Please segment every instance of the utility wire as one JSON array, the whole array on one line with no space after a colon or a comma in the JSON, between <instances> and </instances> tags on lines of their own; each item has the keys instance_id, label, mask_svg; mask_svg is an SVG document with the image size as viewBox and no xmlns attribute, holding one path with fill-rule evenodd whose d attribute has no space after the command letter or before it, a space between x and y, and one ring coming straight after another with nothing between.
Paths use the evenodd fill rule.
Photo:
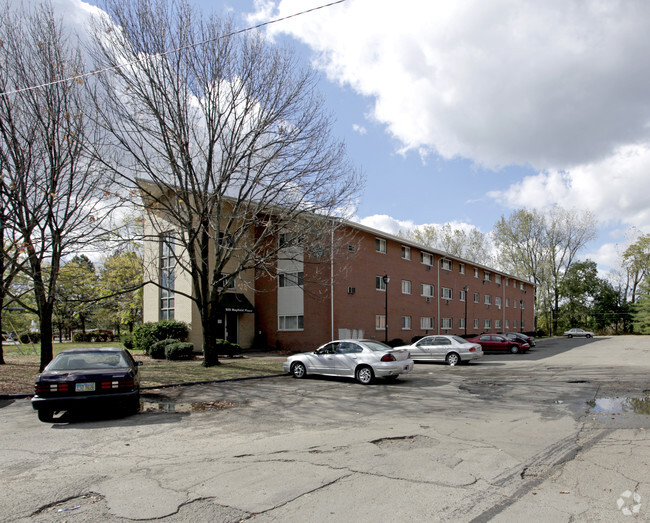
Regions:
<instances>
[{"instance_id":1,"label":"utility wire","mask_svg":"<svg viewBox=\"0 0 650 523\"><path fill-rule=\"evenodd\" d=\"M173 49L165 52L154 55L149 55L143 58L122 64L73 76L58 80L38 85L0 93L0 96L6 97L12 95L52 86L67 82L74 81L82 83L82 79L92 76L129 66L138 64L156 57L160 57L164 56L226 38L261 28L265 26L277 23L339 4L343 3L348 0L336 0L336 1L283 17L231 32L231 33Z\"/></svg>"}]
</instances>

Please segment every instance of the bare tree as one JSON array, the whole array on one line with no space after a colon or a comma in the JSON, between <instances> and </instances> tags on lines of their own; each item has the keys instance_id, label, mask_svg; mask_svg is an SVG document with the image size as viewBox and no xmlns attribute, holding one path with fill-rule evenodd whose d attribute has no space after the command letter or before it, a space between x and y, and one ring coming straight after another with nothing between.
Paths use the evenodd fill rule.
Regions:
<instances>
[{"instance_id":1,"label":"bare tree","mask_svg":"<svg viewBox=\"0 0 650 523\"><path fill-rule=\"evenodd\" d=\"M103 188L111 185L105 174L99 176L93 159L88 153L88 141L95 138L89 115L91 107L85 86L79 81L62 81L84 71L80 53L70 45L61 24L55 19L51 5L45 3L23 10L4 8L5 19L0 29L0 166L2 170L2 198L6 207L3 252L12 249L20 256L4 258L13 268L23 270L33 283L36 308L24 299L20 303L28 310L38 314L41 334L41 369L52 359L52 320L56 283L61 262L65 256L95 240L107 211Z\"/></svg>"},{"instance_id":2,"label":"bare tree","mask_svg":"<svg viewBox=\"0 0 650 523\"><path fill-rule=\"evenodd\" d=\"M484 264L489 266L492 258L489 238L475 227L467 229L453 227L449 222L443 225L425 225L414 228L406 232L400 231L399 235L414 242L436 249L441 250L451 255Z\"/></svg>"},{"instance_id":3,"label":"bare tree","mask_svg":"<svg viewBox=\"0 0 650 523\"><path fill-rule=\"evenodd\" d=\"M346 161L344 146L331 138L331 124L315 88L316 78L310 70L301 70L293 54L266 41L262 35L236 32L230 21L202 15L185 1L174 2L106 0L104 8L110 17L97 22L93 55L99 68L114 68L112 75L102 75L103 95L97 102L112 138L113 155L105 155L108 164L121 179L124 189L138 188L149 224L148 240L157 241L171 231L173 238L167 240L177 268L191 275L192 293L186 294L200 310L206 366L219 361L207 359L216 346L216 318L224 287L246 271L275 276L279 257L304 256L305 263L324 263L332 254L333 230L361 184L359 175ZM166 291L179 291L153 274L149 277ZM329 279L329 271L314 271Z\"/></svg>"},{"instance_id":4,"label":"bare tree","mask_svg":"<svg viewBox=\"0 0 650 523\"><path fill-rule=\"evenodd\" d=\"M499 254L498 262L510 272L523 278L533 279L537 292L536 307L544 313L550 312L549 324L553 333L557 331L557 327L562 283L567 272L575 261L578 253L595 235L596 231L594 217L588 212L581 213L575 210L566 210L560 207L553 207L545 214L535 210L517 210L507 219L502 216L495 226L494 235Z\"/></svg>"}]
</instances>

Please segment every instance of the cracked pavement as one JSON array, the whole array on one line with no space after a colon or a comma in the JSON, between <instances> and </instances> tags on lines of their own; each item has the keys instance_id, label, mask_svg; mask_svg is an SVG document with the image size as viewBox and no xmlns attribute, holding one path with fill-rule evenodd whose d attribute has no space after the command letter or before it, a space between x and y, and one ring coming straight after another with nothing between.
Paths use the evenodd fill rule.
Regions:
<instances>
[{"instance_id":1,"label":"cracked pavement","mask_svg":"<svg viewBox=\"0 0 650 523\"><path fill-rule=\"evenodd\" d=\"M449 367L436 364L417 364L415 372L395 382L363 386L345 379L315 377L302 380L285 377L147 391L145 411L131 417L81 416L60 424L40 424L27 399L0 402L1 521L226 521L465 521L612 521L649 520L650 495L650 414L646 409L650 401L650 337L542 340L528 355L489 355L468 366ZM618 412L592 408L600 398L632 397L636 402Z\"/></svg>"}]
</instances>

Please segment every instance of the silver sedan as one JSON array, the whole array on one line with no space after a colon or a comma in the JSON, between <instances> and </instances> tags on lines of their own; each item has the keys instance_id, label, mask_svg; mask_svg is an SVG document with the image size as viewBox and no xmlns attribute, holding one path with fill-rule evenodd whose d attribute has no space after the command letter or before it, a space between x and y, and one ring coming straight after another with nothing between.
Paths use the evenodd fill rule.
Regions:
<instances>
[{"instance_id":1,"label":"silver sedan","mask_svg":"<svg viewBox=\"0 0 650 523\"><path fill-rule=\"evenodd\" d=\"M567 338L580 337L592 338L594 336L594 332L586 331L580 328L574 328L564 332L563 335L569 337Z\"/></svg>"},{"instance_id":2,"label":"silver sedan","mask_svg":"<svg viewBox=\"0 0 650 523\"><path fill-rule=\"evenodd\" d=\"M419 340L411 345L400 347L409 351L413 360L417 360L440 361L452 366L479 358L483 356L483 351L481 345L470 342L458 336L446 335L437 335L435 336L427 336Z\"/></svg>"},{"instance_id":3,"label":"silver sedan","mask_svg":"<svg viewBox=\"0 0 650 523\"><path fill-rule=\"evenodd\" d=\"M407 349L395 349L375 340L336 340L322 346L315 351L297 354L288 357L287 361L283 363L283 369L292 374L296 378L302 378L310 374L352 377L362 384L369 384L376 376L395 380L400 374L412 372L414 364Z\"/></svg>"}]
</instances>

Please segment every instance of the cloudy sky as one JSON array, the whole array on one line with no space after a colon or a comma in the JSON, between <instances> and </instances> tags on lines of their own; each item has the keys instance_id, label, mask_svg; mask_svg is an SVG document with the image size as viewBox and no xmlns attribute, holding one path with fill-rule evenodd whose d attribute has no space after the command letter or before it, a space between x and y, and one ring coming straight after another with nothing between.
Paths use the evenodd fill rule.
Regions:
<instances>
[{"instance_id":1,"label":"cloudy sky","mask_svg":"<svg viewBox=\"0 0 650 523\"><path fill-rule=\"evenodd\" d=\"M582 255L597 261L601 270L617 266L617 254L633 236L650 232L650 35L650 3L644 0L548 0L544 2L463 0L347 0L342 3L266 27L270 37L294 44L306 63L310 63L322 74L321 88L336 119L335 132L346 142L351 159L366 173L367 183L358 205L357 216L362 223L391 232L422 224L449 222L474 226L487 233L501 216L523 207L544 209L554 204L593 211L600 224L599 236ZM199 8L230 14L241 28L327 4L328 0L192 0ZM83 12L81 0L55 0L55 6L71 5L66 17Z\"/></svg>"}]
</instances>

